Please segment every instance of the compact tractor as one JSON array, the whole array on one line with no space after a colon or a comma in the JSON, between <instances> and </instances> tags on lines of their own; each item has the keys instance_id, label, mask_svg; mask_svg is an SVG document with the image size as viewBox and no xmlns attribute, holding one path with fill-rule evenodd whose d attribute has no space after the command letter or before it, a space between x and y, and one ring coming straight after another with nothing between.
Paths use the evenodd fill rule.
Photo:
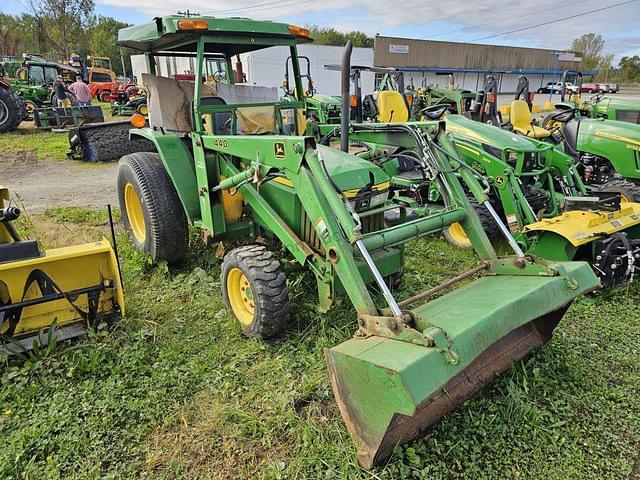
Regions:
<instances>
[{"instance_id":1,"label":"compact tractor","mask_svg":"<svg viewBox=\"0 0 640 480\"><path fill-rule=\"evenodd\" d=\"M318 94L315 89L314 83L311 77L311 68L310 59L304 55L297 58L306 66L306 73L300 75L307 83L307 88L304 92L305 96L306 114L309 121L325 124L336 124L340 123L340 115L341 103L340 98L327 95ZM285 77L283 82L284 98L286 100L297 101L296 90L295 85L291 86L290 79L291 57L288 57L285 63Z\"/></svg>"},{"instance_id":2,"label":"compact tractor","mask_svg":"<svg viewBox=\"0 0 640 480\"><path fill-rule=\"evenodd\" d=\"M581 117L600 118L640 124L640 100L615 96L615 97L607 95L601 91L594 95L587 101L583 101L580 95L573 95L568 99L565 98L565 93L562 91L560 103L555 104L555 108L561 110L575 110ZM562 77L562 82L566 84L566 80L569 75L575 76L582 92L582 76L581 72L564 71ZM551 114L543 122L542 126L545 127L548 121L552 119Z\"/></svg>"},{"instance_id":3,"label":"compact tractor","mask_svg":"<svg viewBox=\"0 0 640 480\"><path fill-rule=\"evenodd\" d=\"M343 96L341 150L323 145L306 133L305 97L296 44L311 41L308 29L282 23L197 16L168 16L119 31L118 45L145 53L152 72L141 79L150 92L149 127L132 128L130 136L152 142L155 151L127 155L119 160L117 186L123 221L133 243L154 261L180 262L188 250L190 223L201 229L208 241L234 240L235 247L224 256L221 280L223 299L247 335L271 338L283 333L291 314L286 278L279 256L311 272L316 280L319 312L328 312L338 295L345 295L354 306L355 337L325 351L335 398L357 449L359 463L368 468L383 461L398 443L416 437L508 367L547 341L574 298L601 285L587 263L549 261L528 256L512 241L513 255L498 258L467 196L467 191L489 211L503 233L509 234L471 168L466 168L441 120L400 124L349 125L349 98ZM480 258L480 265L438 287L399 301L394 297L386 279L402 274L406 242L441 230L458 221L463 226ZM391 190L391 177L376 162L348 153L351 133L385 139L392 145L402 145L401 155L415 159L448 196L447 207L408 218L407 202ZM208 56L224 56L229 75L233 56L271 46L285 46L290 50L296 100L281 101L276 89L234 83L204 82ZM196 65L195 83L155 76L155 58L165 55L193 57ZM395 225L385 223L385 211L399 211ZM444 289L464 279L465 285L443 294Z\"/></svg>"},{"instance_id":4,"label":"compact tractor","mask_svg":"<svg viewBox=\"0 0 640 480\"><path fill-rule=\"evenodd\" d=\"M493 80L488 76L485 91L479 92L477 97L471 104L471 109L466 108L466 103L461 101L459 91L455 89L438 89L439 95L421 95L414 104L414 112L420 109L445 104L457 106L454 112L462 114L469 118L501 127L519 134L555 145L575 160L577 169L588 191L611 189L622 191L627 200L640 201L640 164L638 157L640 150L640 126L633 123L607 119L604 115L583 116L584 111L579 105L579 101L555 105L560 111L547 115L540 126L532 114L532 96L529 92L527 77L520 77L515 99L510 104L509 120L505 122L497 110L497 98L491 88Z\"/></svg>"},{"instance_id":5,"label":"compact tractor","mask_svg":"<svg viewBox=\"0 0 640 480\"><path fill-rule=\"evenodd\" d=\"M535 140L474 119L473 111L496 116L494 99L489 98L486 105L464 115L447 113L452 106L447 100L423 108L418 102L418 114L427 119L444 121L467 168L471 168L486 187L491 206L509 228L508 237L527 253L553 260L587 260L601 280L603 289L618 286L633 279L640 257L640 205L632 202L627 189L618 182L610 182L598 189L591 189L588 195L579 170L571 157L556 149L554 145ZM412 207L413 214L419 214L424 207L441 208L449 203L448 193L404 144L396 140L392 142L389 133L404 128L397 124L410 124L409 104L397 88L399 82L365 101L376 114L368 118L375 121L369 124L355 123L342 126L320 125L321 143L329 144L344 131L364 149L356 155L380 165L391 178L391 185ZM489 238L493 241L504 236L491 211L470 194L469 201L474 207ZM457 246L472 247L462 224L454 223L443 231L446 239ZM343 85L349 85L349 77L354 78L343 66ZM378 118L388 118L393 125L375 123ZM529 98L526 88L518 88L519 95ZM489 95L493 94L493 82L489 81L486 90ZM343 91L343 98L350 98L349 89ZM394 217L388 213L386 220L392 224ZM361 95L356 87L356 97Z\"/></svg>"},{"instance_id":6,"label":"compact tractor","mask_svg":"<svg viewBox=\"0 0 640 480\"><path fill-rule=\"evenodd\" d=\"M38 345L43 345L54 340L64 340L84 336L88 328L96 328L103 324L108 325L124 314L124 296L116 254L107 240L47 250L43 250L37 240L23 239L14 223L21 215L20 209L11 201L8 189L0 187L0 353L19 354Z\"/></svg>"}]
</instances>

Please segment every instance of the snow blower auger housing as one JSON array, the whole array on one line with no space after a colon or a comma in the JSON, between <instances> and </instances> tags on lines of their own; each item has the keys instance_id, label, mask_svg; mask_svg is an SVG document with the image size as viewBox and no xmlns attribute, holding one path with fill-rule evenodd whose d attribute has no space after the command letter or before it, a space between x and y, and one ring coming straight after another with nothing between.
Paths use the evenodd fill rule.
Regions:
<instances>
[{"instance_id":1,"label":"snow blower auger housing","mask_svg":"<svg viewBox=\"0 0 640 480\"><path fill-rule=\"evenodd\" d=\"M314 138L306 135L304 93L295 44L310 41L307 29L281 23L207 17L170 16L119 31L119 45L143 51L151 63L158 54L195 56L195 79L206 79L207 55L224 55L230 73L232 57L245 52L277 45L289 47L298 97L279 102L277 90L254 86L196 81L189 96L187 86L171 79L151 76L143 79L150 91L149 116L151 127L131 130L131 136L150 139L157 153L137 153L121 157L118 172L118 189L123 221L133 243L156 261L179 262L188 248L188 221L198 226L209 240L245 239L248 245L230 250L223 260L221 279L223 298L246 334L270 338L283 331L291 312L285 275L274 252L280 252L316 277L319 311L329 311L336 296L344 293L354 307L358 329L353 338L325 352L336 399L357 448L360 462L368 468L387 457L395 444L416 436L501 371L547 341L565 310L577 296L598 287L598 280L585 262L544 262L523 255L515 244L516 255L498 259L460 182L460 175L478 198L488 203L486 195L471 171L451 168L455 149L441 121L421 122L406 126L421 143L426 168L448 191L452 202L444 209L409 220L404 203L391 195L389 176L375 163L348 153L348 137L343 151L317 144ZM461 288L428 302L434 290L397 302L385 279L400 274L404 266L404 245L412 240L441 230L454 222L462 223L483 263L454 280L470 280ZM384 212L400 208L400 221L391 227L384 223ZM342 108L343 122L348 122L350 108ZM374 297L371 286L382 294Z\"/></svg>"},{"instance_id":2,"label":"snow blower auger housing","mask_svg":"<svg viewBox=\"0 0 640 480\"><path fill-rule=\"evenodd\" d=\"M20 216L20 210L10 202L8 189L0 187L0 350L10 354L29 350L37 340L41 346L54 336L60 341L85 335L87 327L96 327L102 322L111 323L124 314L124 297L116 257L108 240L42 251L37 241L21 239L12 222ZM55 320L56 328L50 335L48 331Z\"/></svg>"}]
</instances>

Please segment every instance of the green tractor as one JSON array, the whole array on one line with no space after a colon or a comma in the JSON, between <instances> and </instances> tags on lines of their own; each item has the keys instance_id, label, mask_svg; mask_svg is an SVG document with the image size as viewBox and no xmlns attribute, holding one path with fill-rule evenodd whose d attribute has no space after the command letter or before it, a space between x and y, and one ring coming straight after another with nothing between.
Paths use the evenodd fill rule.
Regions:
<instances>
[{"instance_id":1,"label":"green tractor","mask_svg":"<svg viewBox=\"0 0 640 480\"><path fill-rule=\"evenodd\" d=\"M583 117L594 118L599 118L640 124L640 100L615 96L606 95L603 91L594 95L587 101L582 101L581 95L573 95L566 101L564 90L561 94L561 102L554 105L557 110L574 110ZM574 76L577 80L578 89L582 90L582 72L564 71L562 77L562 83L565 84L569 75ZM543 121L543 128L547 122ZM550 119L553 117L549 116L546 118Z\"/></svg>"},{"instance_id":2,"label":"green tractor","mask_svg":"<svg viewBox=\"0 0 640 480\"><path fill-rule=\"evenodd\" d=\"M458 173L470 168L487 190L491 205L484 205L470 192L470 202L481 220L485 231L491 240L507 238L528 254L555 260L584 260L589 262L601 280L603 288L611 288L628 282L634 278L636 257L640 259L640 204L631 202L624 185L609 183L599 191L591 191L588 195L579 170L571 157L558 150L551 144L539 141L457 114L447 114L446 129L451 135L465 163L455 166ZM330 144L332 140L341 137L341 132L348 131L350 138L365 147L357 155L381 166L390 177L391 186L417 216L426 210L444 208L451 202L449 193L407 146L389 134L407 130L409 112L403 96L398 91L390 90L376 98L377 117L396 119L394 123L352 123L337 129L331 126L319 126L323 143ZM443 231L445 238L454 245L468 247L472 245L462 225L456 222ZM440 102L419 110L421 117L433 120L443 119L450 106L449 102ZM494 211L508 227L506 234L495 220ZM397 218L387 214L386 221L392 224ZM350 92L345 89L342 98L350 98ZM348 85L348 77L342 83Z\"/></svg>"},{"instance_id":3,"label":"green tractor","mask_svg":"<svg viewBox=\"0 0 640 480\"><path fill-rule=\"evenodd\" d=\"M560 111L548 115L542 122L542 126L538 126L532 117L528 101L516 99L511 104L509 122L506 127L526 136L556 144L575 159L580 174L585 185L591 189L604 189L611 188L624 189L626 199L640 201L640 164L638 160L640 153L640 124L607 119L601 116L592 118L583 116L581 108L577 103L558 104Z\"/></svg>"},{"instance_id":4,"label":"green tractor","mask_svg":"<svg viewBox=\"0 0 640 480\"><path fill-rule=\"evenodd\" d=\"M624 195L627 200L640 201L640 164L638 157L640 150L640 126L636 124L602 118L583 117L577 104L564 104L565 108L548 115L540 126L531 113L532 102L528 90L528 80L521 76L515 98L511 103L509 121L505 123L497 111L497 98L491 88L491 80L488 76L488 88L479 93L470 111L461 100L460 92L455 89L438 89L439 95L423 94L415 104L417 109L443 104L456 105L456 111L472 119L496 125L536 140L544 141L552 144L574 158L578 172L589 191L612 189L625 191Z\"/></svg>"},{"instance_id":5,"label":"green tractor","mask_svg":"<svg viewBox=\"0 0 640 480\"><path fill-rule=\"evenodd\" d=\"M77 70L71 67L53 62L48 61L36 55L25 55L24 61L19 68L14 69L15 73L13 77L6 76L5 81L10 84L12 88L22 99L25 104L27 118L32 118L35 109L47 106L56 105L56 99L52 88L58 76L62 75L67 77L69 82ZM72 93L66 92L72 105L78 104Z\"/></svg>"},{"instance_id":6,"label":"green tractor","mask_svg":"<svg viewBox=\"0 0 640 480\"><path fill-rule=\"evenodd\" d=\"M311 40L307 29L281 23L196 16L167 16L119 31L118 45L145 53L153 73L142 80L150 90L150 127L131 129L131 136L152 141L156 152L134 153L119 159L117 186L123 222L133 244L155 261L180 262L188 248L190 223L201 229L207 239L245 244L226 253L222 266L222 297L246 334L270 339L282 333L291 315L286 278L278 255L312 272L316 280L319 312L329 311L337 295L345 295L354 307L355 337L325 351L335 398L357 448L359 463L368 468L383 461L399 443L416 437L508 367L547 341L574 298L599 286L598 279L585 262L550 262L525 256L515 244L514 255L498 258L464 192L468 189L483 206L490 202L470 169L454 169L456 151L441 121L416 122L384 133L389 142L402 144L407 152L419 159L449 194L448 207L409 220L405 202L391 193L389 176L377 164L349 153L349 127L341 138L341 151L319 144L313 136L306 136L305 99L296 45ZM206 79L204 72L207 54L223 54L230 73L232 56L272 46L289 47L296 92L295 100L279 101L277 90L250 85L196 81L190 89L182 82L155 76L155 58L158 53L195 58L196 79ZM445 228L460 221L482 261L477 267L436 288L398 302L385 280L403 272L405 243ZM393 226L385 225L384 213L399 209L401 220ZM343 97L341 125L349 125L349 99ZM466 278L466 285L443 294L443 289Z\"/></svg>"},{"instance_id":7,"label":"green tractor","mask_svg":"<svg viewBox=\"0 0 640 480\"><path fill-rule=\"evenodd\" d=\"M298 59L303 62L306 68L306 73L300 76L307 81L307 88L304 93L305 97L306 110L306 114L309 121L324 124L340 124L340 119L341 101L339 97L319 94L315 91L315 87L311 75L310 59L305 56L299 56ZM284 100L297 101L296 90L295 84L292 86L290 82L290 69L292 58L288 57L285 64L285 77L283 82Z\"/></svg>"},{"instance_id":8,"label":"green tractor","mask_svg":"<svg viewBox=\"0 0 640 480\"><path fill-rule=\"evenodd\" d=\"M582 180L582 175L571 157L557 150L550 144L510 133L506 130L472 121L462 115L446 115L447 128L454 136L456 145L466 163L485 178L489 188L491 201L517 241L527 253L553 260L578 259L588 261L600 278L603 289L619 286L633 279L640 256L640 204L628 201L625 186L612 182L597 190L588 191ZM445 236L450 242L462 247L472 247L460 224L450 226ZM479 215L490 238L498 239L499 235L492 221L480 210Z\"/></svg>"}]
</instances>

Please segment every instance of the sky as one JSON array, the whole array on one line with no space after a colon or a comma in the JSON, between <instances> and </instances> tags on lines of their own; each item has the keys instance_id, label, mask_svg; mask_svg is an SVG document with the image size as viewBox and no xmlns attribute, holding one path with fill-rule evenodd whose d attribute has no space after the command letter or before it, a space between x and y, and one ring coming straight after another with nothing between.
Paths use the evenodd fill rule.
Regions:
<instances>
[{"instance_id":1,"label":"sky","mask_svg":"<svg viewBox=\"0 0 640 480\"><path fill-rule=\"evenodd\" d=\"M396 3L390 0L165 0L95 0L97 14L110 16L132 24L146 22L155 16L170 14L187 9L200 13L226 17L238 16L336 28L341 31L360 30L372 36L376 34L412 38L546 48L558 50L568 49L573 39L585 33L593 32L605 38L605 53L614 53L616 62L623 56L640 55L640 0L495 0L405 0ZM28 0L0 0L0 12L14 14L28 11ZM504 35L500 34L560 19L597 9L604 10L551 24ZM603 9L627 1L625 5Z\"/></svg>"}]
</instances>

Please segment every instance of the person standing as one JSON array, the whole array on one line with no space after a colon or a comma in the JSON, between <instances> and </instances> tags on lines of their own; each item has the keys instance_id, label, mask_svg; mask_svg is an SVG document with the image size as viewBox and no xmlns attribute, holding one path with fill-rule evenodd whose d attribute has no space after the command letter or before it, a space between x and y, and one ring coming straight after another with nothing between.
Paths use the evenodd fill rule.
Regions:
<instances>
[{"instance_id":1,"label":"person standing","mask_svg":"<svg viewBox=\"0 0 640 480\"><path fill-rule=\"evenodd\" d=\"M76 75L76 81L69 86L69 91L75 95L77 101L79 106L84 107L91 106L92 96L89 88L87 84L83 80L81 75Z\"/></svg>"},{"instance_id":2,"label":"person standing","mask_svg":"<svg viewBox=\"0 0 640 480\"><path fill-rule=\"evenodd\" d=\"M60 108L66 108L70 103L67 93L66 87L62 76L58 76L55 83L53 87L57 105L56 106Z\"/></svg>"}]
</instances>

